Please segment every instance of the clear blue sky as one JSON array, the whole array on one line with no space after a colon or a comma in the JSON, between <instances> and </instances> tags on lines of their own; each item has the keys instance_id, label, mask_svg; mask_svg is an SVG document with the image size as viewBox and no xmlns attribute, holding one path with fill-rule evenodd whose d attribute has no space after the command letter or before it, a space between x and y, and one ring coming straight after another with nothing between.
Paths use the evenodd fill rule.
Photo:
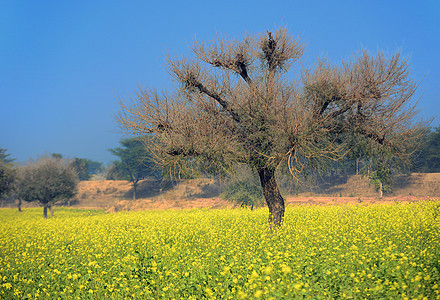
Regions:
<instances>
[{"instance_id":1,"label":"clear blue sky","mask_svg":"<svg viewBox=\"0 0 440 300\"><path fill-rule=\"evenodd\" d=\"M0 147L6 149L19 163L46 153L60 153L69 158L87 158L106 163L116 159L106 150L118 146L119 140L125 137L114 118L119 109L118 97L125 99L136 90L138 85L166 89L172 85L165 66L165 52L178 55L189 55L188 46L195 37L205 40L213 40L218 33L239 39L246 32L255 34L284 24L292 34L301 36L307 45L305 61L310 64L324 54L334 62L349 58L363 47L372 52L382 49L391 53L399 49L409 58L414 80L421 81L419 107L424 118L437 117L432 125L439 126L440 94L440 0L340 1L275 1L205 1L60 1L2 0L0 4Z\"/></svg>"}]
</instances>

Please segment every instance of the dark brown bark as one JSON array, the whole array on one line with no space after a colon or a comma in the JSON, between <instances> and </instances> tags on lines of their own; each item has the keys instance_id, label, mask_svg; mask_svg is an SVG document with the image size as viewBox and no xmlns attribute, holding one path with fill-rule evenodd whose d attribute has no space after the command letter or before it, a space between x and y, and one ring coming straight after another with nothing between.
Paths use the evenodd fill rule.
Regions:
<instances>
[{"instance_id":1,"label":"dark brown bark","mask_svg":"<svg viewBox=\"0 0 440 300\"><path fill-rule=\"evenodd\" d=\"M49 210L52 218L54 215L52 205L50 205L49 208Z\"/></svg>"},{"instance_id":2,"label":"dark brown bark","mask_svg":"<svg viewBox=\"0 0 440 300\"><path fill-rule=\"evenodd\" d=\"M18 208L18 211L21 212L22 212L22 206L21 208L22 204L22 200L20 198L18 201L18 206L17 204Z\"/></svg>"},{"instance_id":3,"label":"dark brown bark","mask_svg":"<svg viewBox=\"0 0 440 300\"><path fill-rule=\"evenodd\" d=\"M133 182L133 200L136 200L136 196L137 186L137 182Z\"/></svg>"},{"instance_id":4,"label":"dark brown bark","mask_svg":"<svg viewBox=\"0 0 440 300\"><path fill-rule=\"evenodd\" d=\"M44 205L44 209L43 210L44 214L44 218L47 219L47 209L48 209L47 205Z\"/></svg>"},{"instance_id":5,"label":"dark brown bark","mask_svg":"<svg viewBox=\"0 0 440 300\"><path fill-rule=\"evenodd\" d=\"M284 216L285 208L284 199L279 191L276 181L275 176L275 169L269 168L263 168L258 170L258 172L265 199L269 209L269 223L272 230L277 227L281 226Z\"/></svg>"}]
</instances>

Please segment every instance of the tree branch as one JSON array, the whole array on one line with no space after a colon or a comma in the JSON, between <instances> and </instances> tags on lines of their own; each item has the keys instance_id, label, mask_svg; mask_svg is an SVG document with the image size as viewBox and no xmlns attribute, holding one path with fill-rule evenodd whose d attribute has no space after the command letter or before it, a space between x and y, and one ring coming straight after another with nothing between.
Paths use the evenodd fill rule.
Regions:
<instances>
[{"instance_id":1,"label":"tree branch","mask_svg":"<svg viewBox=\"0 0 440 300\"><path fill-rule=\"evenodd\" d=\"M248 66L252 60L251 54L252 52L249 46L249 40L246 39L242 42L231 42L223 38L219 37L217 43L213 43L206 47L204 43L200 44L195 40L192 50L196 54L197 58L215 67L231 70L241 76L244 81L251 85L252 81L249 75Z\"/></svg>"},{"instance_id":2,"label":"tree branch","mask_svg":"<svg viewBox=\"0 0 440 300\"><path fill-rule=\"evenodd\" d=\"M194 89L203 94L213 99L226 111L230 114L234 121L239 122L241 121L241 116L231 107L229 103L225 100L217 93L211 89L207 88L201 81L202 73L201 67L193 62L188 62L184 60L181 61L168 58L168 61L170 66L170 70L174 77L184 85L185 90L190 91Z\"/></svg>"}]
</instances>

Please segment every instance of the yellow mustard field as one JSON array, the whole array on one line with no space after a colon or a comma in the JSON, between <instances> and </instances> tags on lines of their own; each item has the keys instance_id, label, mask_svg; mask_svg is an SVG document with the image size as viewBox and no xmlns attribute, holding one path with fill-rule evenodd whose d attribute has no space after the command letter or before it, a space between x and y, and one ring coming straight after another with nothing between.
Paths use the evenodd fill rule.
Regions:
<instances>
[{"instance_id":1,"label":"yellow mustard field","mask_svg":"<svg viewBox=\"0 0 440 300\"><path fill-rule=\"evenodd\" d=\"M330 206L299 206L287 208L283 227L275 234L268 234L267 209L247 210L182 210L106 213L102 211L78 210L63 208L55 209L55 217L43 220L42 209L26 209L21 213L12 209L0 209L0 299L256 299L440 299L440 202L432 200L408 204L393 204Z\"/></svg>"}]
</instances>

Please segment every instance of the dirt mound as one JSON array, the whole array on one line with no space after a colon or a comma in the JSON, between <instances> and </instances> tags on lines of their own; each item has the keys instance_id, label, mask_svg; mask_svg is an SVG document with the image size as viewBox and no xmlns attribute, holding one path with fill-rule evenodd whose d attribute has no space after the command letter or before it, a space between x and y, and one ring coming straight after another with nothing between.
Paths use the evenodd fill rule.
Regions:
<instances>
[{"instance_id":1,"label":"dirt mound","mask_svg":"<svg viewBox=\"0 0 440 300\"><path fill-rule=\"evenodd\" d=\"M138 200L132 201L132 185L127 181L111 181L107 180L91 181L83 181L79 183L77 196L69 202L72 207L102 208L108 211L160 209L222 208L233 207L232 203L219 198L221 191L220 185L212 179L194 179L185 181L174 181L170 182L146 180L139 183L137 192ZM369 184L368 179L359 175L351 176L337 176L321 181L314 189L294 195L285 195L287 205L310 204L327 205L349 203L360 203L367 204L379 202L409 202L424 198L433 198L440 197L440 173L425 174L415 173L410 175L401 175L395 178L392 194L379 200L377 191Z\"/></svg>"},{"instance_id":2,"label":"dirt mound","mask_svg":"<svg viewBox=\"0 0 440 300\"><path fill-rule=\"evenodd\" d=\"M428 196L433 197L440 197L440 173L414 173L410 175L402 175L398 176L395 180L395 194L400 195L406 195L420 197Z\"/></svg>"},{"instance_id":3,"label":"dirt mound","mask_svg":"<svg viewBox=\"0 0 440 300\"><path fill-rule=\"evenodd\" d=\"M106 209L113 206L130 192L133 186L128 181L118 180L98 180L96 181L83 181L79 182L77 195L67 203L67 205L91 208L102 208Z\"/></svg>"},{"instance_id":4,"label":"dirt mound","mask_svg":"<svg viewBox=\"0 0 440 300\"><path fill-rule=\"evenodd\" d=\"M106 210L108 212L126 211L137 210L156 210L179 209L185 209L206 208L213 209L228 208L232 208L234 205L230 202L217 197L213 198L184 199L174 199L172 200L168 198L156 197L158 198L146 199L140 199L136 201L128 200L124 200L119 202L112 207Z\"/></svg>"},{"instance_id":5,"label":"dirt mound","mask_svg":"<svg viewBox=\"0 0 440 300\"><path fill-rule=\"evenodd\" d=\"M67 203L62 204L78 207L97 208L102 208L110 211L131 210L154 209L213 208L231 207L231 203L219 198L220 190L218 183L212 179L193 179L184 181L161 181L145 180L138 183L137 192L137 200L132 200L133 191L132 186L128 181L113 181L109 180L89 181L81 181L78 186L78 192L76 196Z\"/></svg>"},{"instance_id":6,"label":"dirt mound","mask_svg":"<svg viewBox=\"0 0 440 300\"><path fill-rule=\"evenodd\" d=\"M376 197L368 197L364 196L360 197L337 197L314 196L310 197L286 197L286 205L292 206L304 204L319 205L330 205L353 204L366 204L364 205L379 203L388 203L392 204L397 203L407 203L412 202L419 201L423 199L430 199L430 197L401 196L392 196L380 198Z\"/></svg>"},{"instance_id":7,"label":"dirt mound","mask_svg":"<svg viewBox=\"0 0 440 300\"><path fill-rule=\"evenodd\" d=\"M317 182L315 186L309 189L308 192L304 192L297 194L300 196L309 195L328 197L328 196L337 197L377 197L378 193L372 185L371 185L367 176L355 175L339 175L328 178L322 178ZM391 197L413 196L420 197L440 197L440 173L414 173L407 175L398 175L393 180L392 191L393 192L386 196Z\"/></svg>"}]
</instances>

